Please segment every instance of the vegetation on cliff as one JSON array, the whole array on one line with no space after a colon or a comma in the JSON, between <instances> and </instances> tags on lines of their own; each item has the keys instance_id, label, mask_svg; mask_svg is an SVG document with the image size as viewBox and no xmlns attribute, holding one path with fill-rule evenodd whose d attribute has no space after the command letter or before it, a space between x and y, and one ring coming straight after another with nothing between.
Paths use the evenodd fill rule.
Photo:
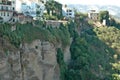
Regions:
<instances>
[{"instance_id":1,"label":"vegetation on cliff","mask_svg":"<svg viewBox=\"0 0 120 80\"><path fill-rule=\"evenodd\" d=\"M62 13L62 4L59 3L53 0L49 0L51 1L47 1L45 5L47 11L48 12L44 14L44 18L46 18L48 20L58 20L63 18Z\"/></svg>"},{"instance_id":2,"label":"vegetation on cliff","mask_svg":"<svg viewBox=\"0 0 120 80\"><path fill-rule=\"evenodd\" d=\"M119 74L120 70L120 65L119 61L120 57L120 41L119 43L120 38L120 34L119 23L115 22L111 25L115 25L113 26L96 27L92 27L93 25L90 26L88 23L84 22L82 22L84 26L85 25L87 24L89 28L87 28L81 31L80 36L76 31L76 24L72 22L71 22L69 26L69 31L73 40L70 49L71 55L71 59L69 64L67 65L63 63L64 64L58 64L61 66L66 65L66 68L62 69L61 67L61 71L65 71L64 72L64 73L60 75L64 75L63 74L66 76L62 76L61 80L120 80ZM82 27L84 27L83 25Z\"/></svg>"},{"instance_id":3,"label":"vegetation on cliff","mask_svg":"<svg viewBox=\"0 0 120 80\"><path fill-rule=\"evenodd\" d=\"M3 37L7 39L12 43L10 44L16 45L14 46L19 47L22 42L24 42L28 43L33 41L34 40L39 39L43 41L48 41L54 44L59 44L61 43L64 47L70 44L70 35L68 31L68 27L61 24L59 28L46 27L41 24L42 25L38 24L40 26L33 26L32 23L29 23L25 24L17 24L13 26L16 26L16 30L12 31L11 28L12 30L12 25L8 24L2 24L0 27L0 32L2 36Z\"/></svg>"}]
</instances>

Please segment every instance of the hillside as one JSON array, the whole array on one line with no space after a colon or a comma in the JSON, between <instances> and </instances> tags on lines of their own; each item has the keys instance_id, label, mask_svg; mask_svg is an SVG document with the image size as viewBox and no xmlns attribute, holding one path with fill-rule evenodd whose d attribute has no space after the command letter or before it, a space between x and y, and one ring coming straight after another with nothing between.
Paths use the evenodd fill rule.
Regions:
<instances>
[{"instance_id":1,"label":"hillside","mask_svg":"<svg viewBox=\"0 0 120 80\"><path fill-rule=\"evenodd\" d=\"M105 26L97 27L93 25L91 25L85 21L80 21L79 25L80 24L83 24L79 26L80 28L81 30L82 28L80 35L76 32L73 34L73 41L70 47L71 57L70 63L67 65L66 66L68 67L64 67L65 65L63 60L61 59L62 62L58 64L63 65L62 67L61 65L62 76L61 80L120 80L119 74L119 70L120 64L119 65L120 47L119 39L120 37L120 33L119 24L118 24L115 26ZM76 23L76 21L74 24L75 28ZM72 30L74 31L73 27ZM77 29L79 29L78 26ZM84 30L83 28L84 26Z\"/></svg>"},{"instance_id":2,"label":"hillside","mask_svg":"<svg viewBox=\"0 0 120 80\"><path fill-rule=\"evenodd\" d=\"M53 28L52 26L46 27L44 21L39 21L31 23L21 24L16 23L15 25L7 24L0 24L0 60L0 80L120 80L119 74L120 70L120 61L119 63L120 57L120 41L119 43L120 37L120 31L119 24L117 24L113 26L95 27L94 25L90 24L86 20L84 15L80 20L79 22L75 22L69 21L69 23L65 25L61 24L58 28ZM13 31L13 27L15 28Z\"/></svg>"}]
</instances>

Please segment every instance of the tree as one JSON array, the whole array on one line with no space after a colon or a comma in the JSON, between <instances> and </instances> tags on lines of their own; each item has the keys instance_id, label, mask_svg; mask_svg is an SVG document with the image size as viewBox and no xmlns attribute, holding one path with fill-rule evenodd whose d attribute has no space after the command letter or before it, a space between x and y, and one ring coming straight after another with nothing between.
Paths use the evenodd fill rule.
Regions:
<instances>
[{"instance_id":1,"label":"tree","mask_svg":"<svg viewBox=\"0 0 120 80\"><path fill-rule=\"evenodd\" d=\"M99 19L102 24L103 20L106 20L106 25L109 25L109 12L107 11L100 11L99 15Z\"/></svg>"},{"instance_id":2,"label":"tree","mask_svg":"<svg viewBox=\"0 0 120 80\"><path fill-rule=\"evenodd\" d=\"M60 70L60 79L63 80L68 80L67 77L68 79L67 70L67 66L64 61L64 54L62 50L60 49L62 48L58 48L57 51L57 63L59 64Z\"/></svg>"},{"instance_id":3,"label":"tree","mask_svg":"<svg viewBox=\"0 0 120 80\"><path fill-rule=\"evenodd\" d=\"M62 4L60 4L60 3L53 0L49 0L51 1L47 1L45 5L47 12L47 14L50 16L54 16L58 18L56 19L61 19L63 17L62 14Z\"/></svg>"},{"instance_id":4,"label":"tree","mask_svg":"<svg viewBox=\"0 0 120 80\"><path fill-rule=\"evenodd\" d=\"M61 64L65 61L63 60L64 56L62 50L59 48L57 50L57 60L58 64L62 65Z\"/></svg>"},{"instance_id":5,"label":"tree","mask_svg":"<svg viewBox=\"0 0 120 80\"><path fill-rule=\"evenodd\" d=\"M75 29L75 25L73 21L70 21L69 25L68 23L68 28L70 35L70 37L73 37L74 35Z\"/></svg>"},{"instance_id":6,"label":"tree","mask_svg":"<svg viewBox=\"0 0 120 80\"><path fill-rule=\"evenodd\" d=\"M110 26L116 26L116 23L115 19L111 18L110 21Z\"/></svg>"}]
</instances>

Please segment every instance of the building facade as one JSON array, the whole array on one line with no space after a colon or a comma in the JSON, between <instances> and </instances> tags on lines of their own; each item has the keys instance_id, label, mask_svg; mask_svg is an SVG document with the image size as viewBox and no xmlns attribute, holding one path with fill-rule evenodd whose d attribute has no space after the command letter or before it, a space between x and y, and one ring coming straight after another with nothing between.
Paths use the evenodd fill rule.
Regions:
<instances>
[{"instance_id":1,"label":"building facade","mask_svg":"<svg viewBox=\"0 0 120 80\"><path fill-rule=\"evenodd\" d=\"M11 20L14 12L14 7L11 5L14 4L10 1L6 0L1 0L0 9L0 15L1 19L5 22L7 22Z\"/></svg>"},{"instance_id":2,"label":"building facade","mask_svg":"<svg viewBox=\"0 0 120 80\"><path fill-rule=\"evenodd\" d=\"M73 9L68 7L65 5L62 7L62 13L64 17L69 18L74 18L75 16L74 10Z\"/></svg>"},{"instance_id":3,"label":"building facade","mask_svg":"<svg viewBox=\"0 0 120 80\"><path fill-rule=\"evenodd\" d=\"M94 20L98 20L99 12L98 12L95 10L90 10L88 13L88 18Z\"/></svg>"},{"instance_id":4,"label":"building facade","mask_svg":"<svg viewBox=\"0 0 120 80\"><path fill-rule=\"evenodd\" d=\"M31 18L36 19L37 16L41 17L43 14L45 8L44 3L38 0L30 0L32 1L28 0L0 0L0 22L5 22L12 23L19 22L19 15L21 12L24 16L24 19L28 21L28 17L31 19ZM46 0L43 1L45 2ZM26 17L27 19L25 19ZM38 11L40 12L37 12Z\"/></svg>"},{"instance_id":5,"label":"building facade","mask_svg":"<svg viewBox=\"0 0 120 80\"><path fill-rule=\"evenodd\" d=\"M44 4L40 2L38 3L32 2L31 4L23 3L22 2L21 8L22 12L24 15L28 15L33 17L33 19L37 19L37 17L41 17L42 16L45 9L45 8Z\"/></svg>"}]
</instances>

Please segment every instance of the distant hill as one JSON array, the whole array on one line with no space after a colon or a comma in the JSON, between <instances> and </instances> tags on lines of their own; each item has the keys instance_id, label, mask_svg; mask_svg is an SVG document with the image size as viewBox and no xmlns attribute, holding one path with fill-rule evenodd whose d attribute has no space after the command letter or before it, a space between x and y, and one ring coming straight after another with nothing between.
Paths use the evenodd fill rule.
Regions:
<instances>
[{"instance_id":1,"label":"distant hill","mask_svg":"<svg viewBox=\"0 0 120 80\"><path fill-rule=\"evenodd\" d=\"M104 6L94 5L85 5L75 4L72 4L68 5L69 7L74 8L81 12L85 12L85 13L92 9L94 9L98 11L103 10L107 10L111 13L110 14L120 19L120 7L116 6L108 5Z\"/></svg>"}]
</instances>

